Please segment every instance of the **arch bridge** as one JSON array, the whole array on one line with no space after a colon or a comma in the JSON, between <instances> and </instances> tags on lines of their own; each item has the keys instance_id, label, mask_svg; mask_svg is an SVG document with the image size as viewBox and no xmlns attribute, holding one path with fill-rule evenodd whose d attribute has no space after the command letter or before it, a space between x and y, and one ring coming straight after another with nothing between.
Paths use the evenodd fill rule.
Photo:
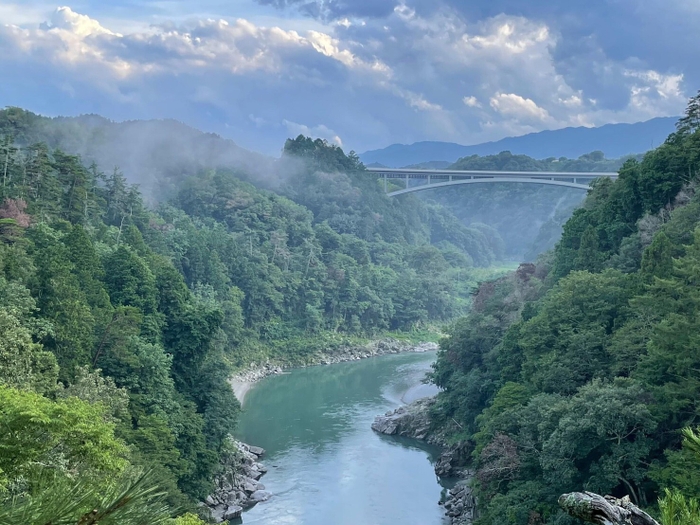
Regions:
<instances>
[{"instance_id":1,"label":"arch bridge","mask_svg":"<svg viewBox=\"0 0 700 525\"><path fill-rule=\"evenodd\" d=\"M382 168L367 168L368 172L378 174L383 179L385 193L390 197L437 188L469 184L498 183L522 183L559 186L588 191L593 180L600 178L616 179L619 174L611 172L544 172L510 171L458 170L434 170ZM405 188L393 191L388 191L388 182L391 178L405 181ZM411 185L411 181L424 180L425 183Z\"/></svg>"}]
</instances>

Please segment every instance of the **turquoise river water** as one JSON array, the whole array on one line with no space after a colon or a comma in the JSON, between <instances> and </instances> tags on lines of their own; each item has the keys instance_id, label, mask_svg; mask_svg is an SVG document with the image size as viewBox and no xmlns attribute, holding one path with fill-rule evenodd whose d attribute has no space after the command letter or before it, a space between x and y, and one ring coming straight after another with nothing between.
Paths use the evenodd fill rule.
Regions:
<instances>
[{"instance_id":1,"label":"turquoise river water","mask_svg":"<svg viewBox=\"0 0 700 525\"><path fill-rule=\"evenodd\" d=\"M260 480L274 496L243 514L244 524L287 525L443 525L443 512L438 503L444 491L434 473L432 463L438 451L417 441L377 435L369 428L375 416L418 398L435 393L435 386L420 384L435 357L435 353L410 353L379 357L346 363L295 370L286 374L266 378L254 386L247 394L237 436L243 441L267 450L264 462L270 471Z\"/></svg>"}]
</instances>

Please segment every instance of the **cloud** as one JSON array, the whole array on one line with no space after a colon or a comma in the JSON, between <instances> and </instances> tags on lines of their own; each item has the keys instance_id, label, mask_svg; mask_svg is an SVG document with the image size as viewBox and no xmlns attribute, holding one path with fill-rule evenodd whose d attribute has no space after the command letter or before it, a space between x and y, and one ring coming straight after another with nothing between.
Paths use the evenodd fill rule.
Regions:
<instances>
[{"instance_id":1,"label":"cloud","mask_svg":"<svg viewBox=\"0 0 700 525\"><path fill-rule=\"evenodd\" d=\"M85 15L73 12L69 7L64 6L57 8L52 17L50 23L41 24L41 28L45 30L57 29L67 31L79 37L85 37L93 35L105 35L120 36L101 26L99 22Z\"/></svg>"},{"instance_id":2,"label":"cloud","mask_svg":"<svg viewBox=\"0 0 700 525\"><path fill-rule=\"evenodd\" d=\"M364 1L350 0L258 0L259 4L272 6L281 9L286 9L291 8L309 16L326 20L332 20L350 17L364 17L379 18L389 15L394 9L397 3L393 0L368 0Z\"/></svg>"},{"instance_id":3,"label":"cloud","mask_svg":"<svg viewBox=\"0 0 700 525\"><path fill-rule=\"evenodd\" d=\"M12 72L0 86L3 101L49 114L100 113L114 119L171 117L229 137L246 147L277 154L287 136L309 133L362 152L391 143L438 139L470 144L515 134L574 125L596 125L680 114L698 71L683 67L684 53L677 63L659 63L655 52L609 44L605 24L593 32L590 25L605 20L600 11L578 0L547 9L544 0L526 3L502 0L469 2L413 0L346 0L269 0L264 5L301 12L318 19L299 31L242 18L179 17L150 26L119 24L119 32L107 22L61 6L43 23L0 26L0 67ZM629 15L634 20L648 19L644 6L660 0L647 0ZM659 26L676 21L680 6L660 15ZM699 12L687 2L684 17L695 20ZM208 0L202 0L201 9L214 9ZM574 23L571 14L585 13ZM630 8L630 0L616 0Z\"/></svg>"},{"instance_id":4,"label":"cloud","mask_svg":"<svg viewBox=\"0 0 700 525\"><path fill-rule=\"evenodd\" d=\"M468 107L480 108L481 106L480 102L478 100L475 96L464 96L462 100L464 104Z\"/></svg>"},{"instance_id":5,"label":"cloud","mask_svg":"<svg viewBox=\"0 0 700 525\"><path fill-rule=\"evenodd\" d=\"M294 137L301 135L316 137L328 140L330 142L339 146L343 145L342 140L336 132L322 124L310 127L306 125L293 122L287 120L283 120L283 123L291 136Z\"/></svg>"},{"instance_id":6,"label":"cloud","mask_svg":"<svg viewBox=\"0 0 700 525\"><path fill-rule=\"evenodd\" d=\"M514 94L507 94L499 93L490 99L490 105L494 110L503 115L509 117L514 118L519 121L526 122L534 121L545 122L551 118L548 112L544 109L538 106L533 100Z\"/></svg>"}]
</instances>

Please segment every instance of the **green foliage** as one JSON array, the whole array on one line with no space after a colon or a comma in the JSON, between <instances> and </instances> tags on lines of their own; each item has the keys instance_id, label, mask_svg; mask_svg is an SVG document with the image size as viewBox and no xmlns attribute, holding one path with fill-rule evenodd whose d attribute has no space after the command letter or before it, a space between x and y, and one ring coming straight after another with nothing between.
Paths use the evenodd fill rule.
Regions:
<instances>
[{"instance_id":1,"label":"green foliage","mask_svg":"<svg viewBox=\"0 0 700 525\"><path fill-rule=\"evenodd\" d=\"M77 371L73 383L57 392L58 398L77 398L92 404L101 404L105 409L105 417L108 422L128 422L129 414L128 408L129 402L129 394L126 389L117 387L112 377L103 377L99 369L93 371L86 367L79 367Z\"/></svg>"},{"instance_id":2,"label":"green foliage","mask_svg":"<svg viewBox=\"0 0 700 525\"><path fill-rule=\"evenodd\" d=\"M666 489L664 493L664 497L659 500L659 505L661 513L660 519L663 525L695 525L700 522L700 504L696 498L687 498L679 492Z\"/></svg>"},{"instance_id":3,"label":"green foliage","mask_svg":"<svg viewBox=\"0 0 700 525\"><path fill-rule=\"evenodd\" d=\"M175 519L173 525L204 525L207 524L195 515L191 513L188 513Z\"/></svg>"},{"instance_id":4,"label":"green foliage","mask_svg":"<svg viewBox=\"0 0 700 525\"><path fill-rule=\"evenodd\" d=\"M23 326L18 318L5 308L0 308L0 385L31 390L41 393L49 393L55 390L58 373L58 368L54 354L43 350L42 346L33 342L30 330Z\"/></svg>"},{"instance_id":5,"label":"green foliage","mask_svg":"<svg viewBox=\"0 0 700 525\"><path fill-rule=\"evenodd\" d=\"M0 507L0 525L44 525L48 524L65 525L162 525L174 523L170 517L172 510L164 500L165 493L159 488L150 474L138 475L131 472L111 480L104 480L99 484L82 480L77 482L67 477L44 471L39 473L34 481L32 491L3 501ZM199 522L186 517L184 522L174 521L177 524L195 525Z\"/></svg>"},{"instance_id":6,"label":"green foliage","mask_svg":"<svg viewBox=\"0 0 700 525\"><path fill-rule=\"evenodd\" d=\"M0 491L17 478L33 475L38 468L50 468L65 473L76 470L89 474L119 473L128 465L124 458L127 450L123 443L114 436L114 425L104 420L105 409L101 404L92 405L76 398L68 398L56 401L52 401L37 394L0 386L0 425L3 429L0 439Z\"/></svg>"},{"instance_id":7,"label":"green foliage","mask_svg":"<svg viewBox=\"0 0 700 525\"><path fill-rule=\"evenodd\" d=\"M696 497L687 498L680 490L674 489L673 490L665 489L663 497L659 499L659 506L661 513L661 520L664 525L693 525L700 522L700 503ZM700 435L691 428L687 427L683 429L683 450L689 453L692 457L695 469L697 471L700 461ZM697 485L692 488L696 489Z\"/></svg>"},{"instance_id":8,"label":"green foliage","mask_svg":"<svg viewBox=\"0 0 700 525\"><path fill-rule=\"evenodd\" d=\"M470 316L454 324L443 341L432 380L444 389L438 396L433 421L473 451L481 525L508 523L570 523L555 505L560 493L584 490L629 497L638 505L650 506L659 498L663 525L698 523L697 499L700 494L700 440L687 430L681 449L681 429L696 424L700 416L698 370L700 366L700 290L700 198L695 168L700 152L700 132L695 124L697 99L693 100L687 117L663 145L640 160L631 159L622 166L618 180L597 180L584 203L564 225L562 238L552 254L540 260L536 267L522 266L513 276L479 286Z\"/></svg>"}]
</instances>

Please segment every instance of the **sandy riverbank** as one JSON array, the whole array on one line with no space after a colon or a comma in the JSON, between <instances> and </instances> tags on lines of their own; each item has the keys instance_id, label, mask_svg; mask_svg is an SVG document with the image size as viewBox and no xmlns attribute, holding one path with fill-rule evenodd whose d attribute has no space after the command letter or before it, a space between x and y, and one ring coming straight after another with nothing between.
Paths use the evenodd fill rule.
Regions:
<instances>
[{"instance_id":1,"label":"sandy riverbank","mask_svg":"<svg viewBox=\"0 0 700 525\"><path fill-rule=\"evenodd\" d=\"M247 393L253 385L253 381L247 381L234 378L229 381L232 388L236 397L241 405L242 406L244 402L245 397Z\"/></svg>"}]
</instances>

